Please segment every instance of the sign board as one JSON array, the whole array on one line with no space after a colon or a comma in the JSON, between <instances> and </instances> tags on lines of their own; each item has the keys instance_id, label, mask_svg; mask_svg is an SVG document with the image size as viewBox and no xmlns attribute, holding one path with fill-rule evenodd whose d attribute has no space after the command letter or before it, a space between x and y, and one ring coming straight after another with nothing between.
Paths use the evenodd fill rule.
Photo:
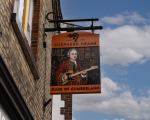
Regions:
<instances>
[{"instance_id":1,"label":"sign board","mask_svg":"<svg viewBox=\"0 0 150 120\"><path fill-rule=\"evenodd\" d=\"M97 34L86 32L66 32L68 33L63 33L52 37L52 53L51 74L51 79L50 94L63 94L67 93L71 94L90 93L101 93L101 82L100 77L101 79L100 72L100 56L99 39L99 35Z\"/></svg>"}]
</instances>

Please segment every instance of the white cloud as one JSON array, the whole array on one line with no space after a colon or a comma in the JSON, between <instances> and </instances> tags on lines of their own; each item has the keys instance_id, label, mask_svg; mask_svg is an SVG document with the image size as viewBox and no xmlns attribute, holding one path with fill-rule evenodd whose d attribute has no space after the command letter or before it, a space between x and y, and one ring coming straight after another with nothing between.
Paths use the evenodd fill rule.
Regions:
<instances>
[{"instance_id":1,"label":"white cloud","mask_svg":"<svg viewBox=\"0 0 150 120\"><path fill-rule=\"evenodd\" d=\"M106 23L111 24L121 25L125 23L125 19L123 15L119 14L114 17L107 17L101 18L101 21Z\"/></svg>"},{"instance_id":2,"label":"white cloud","mask_svg":"<svg viewBox=\"0 0 150 120\"><path fill-rule=\"evenodd\" d=\"M123 26L113 29L108 28L101 31L96 31L96 33L101 33L100 36L100 41L101 63L104 64L114 65L115 64L119 64L123 66L127 66L131 63L135 62L139 62L141 64L145 63L146 61L150 59L150 33L150 24L149 26L139 27L127 25Z\"/></svg>"},{"instance_id":3,"label":"white cloud","mask_svg":"<svg viewBox=\"0 0 150 120\"><path fill-rule=\"evenodd\" d=\"M72 119L72 120L76 120L73 116Z\"/></svg>"},{"instance_id":4,"label":"white cloud","mask_svg":"<svg viewBox=\"0 0 150 120\"><path fill-rule=\"evenodd\" d=\"M111 115L122 115L130 119L148 120L150 119L150 113L149 115L150 109L150 96L146 97L137 97L133 96L131 92L128 90L124 90L119 94L117 94L117 91L121 91L123 89L117 83L106 77L105 77L103 78L102 79L102 86L101 90L103 92L100 94L93 94L77 95L73 95L73 110L80 111L90 111L108 114ZM148 94L150 91L150 90L147 92Z\"/></svg>"},{"instance_id":5,"label":"white cloud","mask_svg":"<svg viewBox=\"0 0 150 120\"><path fill-rule=\"evenodd\" d=\"M142 59L143 57L143 55L138 53L135 51L129 48L126 48L119 50L115 48L107 48L105 52L104 50L102 57L101 55L101 62L104 64L111 64L109 65L117 64L121 64L122 66L126 66L130 63L136 62Z\"/></svg>"},{"instance_id":6,"label":"white cloud","mask_svg":"<svg viewBox=\"0 0 150 120\"><path fill-rule=\"evenodd\" d=\"M102 81L103 87L101 88L107 88L108 91L112 91L110 90L115 91L122 91L122 88L118 86L116 82L113 82L110 78L106 77L101 78L104 80Z\"/></svg>"},{"instance_id":7,"label":"white cloud","mask_svg":"<svg viewBox=\"0 0 150 120\"><path fill-rule=\"evenodd\" d=\"M142 17L141 18L141 14L140 16L137 12L129 12L127 11L122 14L118 14L115 16L110 16L112 17L108 16L101 18L100 22L101 21L103 23L112 24L117 25L132 24L132 25L136 23L141 23L145 24L145 23L147 20Z\"/></svg>"},{"instance_id":8,"label":"white cloud","mask_svg":"<svg viewBox=\"0 0 150 120\"><path fill-rule=\"evenodd\" d=\"M146 59L144 59L140 60L140 64L142 64L149 60L147 57Z\"/></svg>"},{"instance_id":9,"label":"white cloud","mask_svg":"<svg viewBox=\"0 0 150 120\"><path fill-rule=\"evenodd\" d=\"M114 68L113 67L113 72L115 72L120 75L124 75L128 73L127 70L123 69L121 69L119 65L117 66Z\"/></svg>"},{"instance_id":10,"label":"white cloud","mask_svg":"<svg viewBox=\"0 0 150 120\"><path fill-rule=\"evenodd\" d=\"M131 15L130 13L126 16L125 17L126 20L129 20L130 24L138 23L142 23L147 22L145 21L147 20L142 17L136 12L131 12Z\"/></svg>"},{"instance_id":11,"label":"white cloud","mask_svg":"<svg viewBox=\"0 0 150 120\"><path fill-rule=\"evenodd\" d=\"M132 89L130 87L130 86L123 83L122 84L122 89L127 91Z\"/></svg>"},{"instance_id":12,"label":"white cloud","mask_svg":"<svg viewBox=\"0 0 150 120\"><path fill-rule=\"evenodd\" d=\"M144 90L141 89L138 91L142 92Z\"/></svg>"},{"instance_id":13,"label":"white cloud","mask_svg":"<svg viewBox=\"0 0 150 120\"><path fill-rule=\"evenodd\" d=\"M150 90L148 90L147 93L150 94Z\"/></svg>"}]
</instances>

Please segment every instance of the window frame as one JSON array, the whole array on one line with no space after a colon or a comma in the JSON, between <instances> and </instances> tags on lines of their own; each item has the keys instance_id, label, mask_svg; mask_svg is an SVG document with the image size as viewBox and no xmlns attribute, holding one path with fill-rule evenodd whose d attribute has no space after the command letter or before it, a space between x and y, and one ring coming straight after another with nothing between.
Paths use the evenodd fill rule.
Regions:
<instances>
[{"instance_id":1,"label":"window frame","mask_svg":"<svg viewBox=\"0 0 150 120\"><path fill-rule=\"evenodd\" d=\"M19 20L23 28L25 36L26 36L29 46L31 47L31 42L32 28L33 14L34 0L29 0L29 2L25 2L28 0L15 0L13 13L16 13L18 18L19 18Z\"/></svg>"}]
</instances>

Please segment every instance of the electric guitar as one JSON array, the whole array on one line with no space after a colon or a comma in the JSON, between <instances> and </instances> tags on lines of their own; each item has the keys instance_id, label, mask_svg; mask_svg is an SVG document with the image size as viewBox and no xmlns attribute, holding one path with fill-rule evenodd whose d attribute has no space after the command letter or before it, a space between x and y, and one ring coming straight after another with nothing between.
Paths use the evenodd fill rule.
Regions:
<instances>
[{"instance_id":1,"label":"electric guitar","mask_svg":"<svg viewBox=\"0 0 150 120\"><path fill-rule=\"evenodd\" d=\"M75 78L72 78L75 76L81 74L84 70L81 71L73 74L73 70L70 70L64 74L68 76L68 80L66 80L61 84L64 85L68 82L73 81L75 81ZM98 68L98 66L90 66L92 67L85 70L86 71L88 71Z\"/></svg>"}]
</instances>

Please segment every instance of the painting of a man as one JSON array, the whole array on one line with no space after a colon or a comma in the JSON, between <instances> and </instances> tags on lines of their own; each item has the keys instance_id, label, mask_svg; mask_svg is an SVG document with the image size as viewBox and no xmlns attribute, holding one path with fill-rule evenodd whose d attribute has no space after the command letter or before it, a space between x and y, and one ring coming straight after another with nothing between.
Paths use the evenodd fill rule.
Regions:
<instances>
[{"instance_id":1,"label":"painting of a man","mask_svg":"<svg viewBox=\"0 0 150 120\"><path fill-rule=\"evenodd\" d=\"M78 60L77 62L78 52L76 49L70 49L67 54L67 55L69 59L63 62L59 67L57 71L56 70L54 77L55 75L55 79L57 83L57 85L61 86L62 85L83 85L87 83L87 73L84 68L80 63ZM73 77L70 75L74 75Z\"/></svg>"}]
</instances>

